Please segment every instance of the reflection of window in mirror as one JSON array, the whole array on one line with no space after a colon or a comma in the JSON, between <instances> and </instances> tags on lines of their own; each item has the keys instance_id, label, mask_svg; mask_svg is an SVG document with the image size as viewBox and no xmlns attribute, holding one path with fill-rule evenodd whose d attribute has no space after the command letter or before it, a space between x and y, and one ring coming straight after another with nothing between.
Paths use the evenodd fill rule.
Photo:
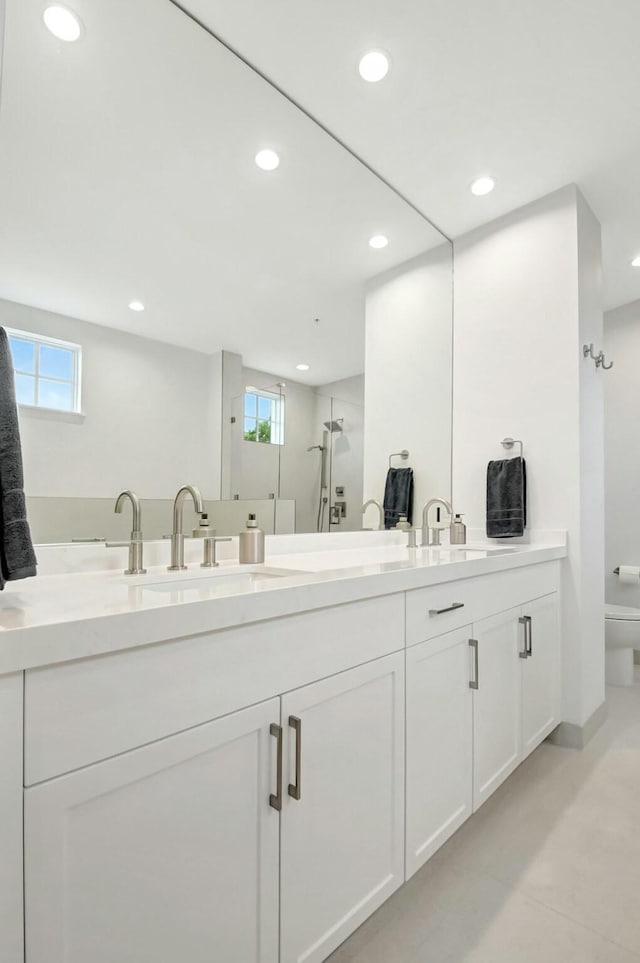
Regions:
<instances>
[{"instance_id":1,"label":"reflection of window in mirror","mask_svg":"<svg viewBox=\"0 0 640 963\"><path fill-rule=\"evenodd\" d=\"M82 350L79 345L21 331L6 328L14 366L17 404L67 412L80 412L81 388L81 358Z\"/></svg>"},{"instance_id":2,"label":"reflection of window in mirror","mask_svg":"<svg viewBox=\"0 0 640 963\"><path fill-rule=\"evenodd\" d=\"M244 397L244 440L249 441L280 445L284 445L284 397L267 391L257 390L246 390Z\"/></svg>"}]
</instances>

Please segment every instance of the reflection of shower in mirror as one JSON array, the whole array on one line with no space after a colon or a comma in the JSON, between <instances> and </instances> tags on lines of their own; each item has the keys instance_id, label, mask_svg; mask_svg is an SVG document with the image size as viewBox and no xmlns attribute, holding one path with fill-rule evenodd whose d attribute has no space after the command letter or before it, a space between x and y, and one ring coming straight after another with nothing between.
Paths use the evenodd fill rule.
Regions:
<instances>
[{"instance_id":1,"label":"reflection of shower in mirror","mask_svg":"<svg viewBox=\"0 0 640 963\"><path fill-rule=\"evenodd\" d=\"M328 430L324 430L322 444L310 446L307 451L319 450L321 454L321 466L319 488L317 520L316 521L316 532L323 532L325 510L328 502L328 496L326 492L328 486L327 477ZM328 429L329 422L324 422ZM337 422L331 422L331 424L337 424Z\"/></svg>"}]
</instances>

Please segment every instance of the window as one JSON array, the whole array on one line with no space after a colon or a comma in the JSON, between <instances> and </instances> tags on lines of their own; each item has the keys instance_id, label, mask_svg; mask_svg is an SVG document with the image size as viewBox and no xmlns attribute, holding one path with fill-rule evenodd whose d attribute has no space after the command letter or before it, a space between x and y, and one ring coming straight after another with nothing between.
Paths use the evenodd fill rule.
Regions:
<instances>
[{"instance_id":1,"label":"window","mask_svg":"<svg viewBox=\"0 0 640 963\"><path fill-rule=\"evenodd\" d=\"M265 391L247 390L244 396L244 440L280 445L284 445L284 399L282 395Z\"/></svg>"},{"instance_id":2,"label":"window","mask_svg":"<svg viewBox=\"0 0 640 963\"><path fill-rule=\"evenodd\" d=\"M79 345L24 332L6 328L14 365L17 404L70 412L80 412L81 349Z\"/></svg>"}]
</instances>

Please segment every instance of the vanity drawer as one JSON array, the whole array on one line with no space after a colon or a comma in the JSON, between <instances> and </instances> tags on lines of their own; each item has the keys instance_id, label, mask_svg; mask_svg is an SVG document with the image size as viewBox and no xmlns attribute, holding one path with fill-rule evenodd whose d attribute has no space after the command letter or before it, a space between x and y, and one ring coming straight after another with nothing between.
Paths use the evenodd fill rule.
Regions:
<instances>
[{"instance_id":1,"label":"vanity drawer","mask_svg":"<svg viewBox=\"0 0 640 963\"><path fill-rule=\"evenodd\" d=\"M474 618L481 591L480 583L485 579L475 578L436 585L408 592L406 596L406 644L410 646L459 628L472 622Z\"/></svg>"},{"instance_id":2,"label":"vanity drawer","mask_svg":"<svg viewBox=\"0 0 640 963\"><path fill-rule=\"evenodd\" d=\"M165 737L404 648L404 595L400 593L138 648L28 671L25 675L25 784L31 785Z\"/></svg>"},{"instance_id":3,"label":"vanity drawer","mask_svg":"<svg viewBox=\"0 0 640 963\"><path fill-rule=\"evenodd\" d=\"M406 594L406 645L411 646L558 590L559 586L559 569L556 561L513 569L499 573L449 582L411 591Z\"/></svg>"}]
</instances>

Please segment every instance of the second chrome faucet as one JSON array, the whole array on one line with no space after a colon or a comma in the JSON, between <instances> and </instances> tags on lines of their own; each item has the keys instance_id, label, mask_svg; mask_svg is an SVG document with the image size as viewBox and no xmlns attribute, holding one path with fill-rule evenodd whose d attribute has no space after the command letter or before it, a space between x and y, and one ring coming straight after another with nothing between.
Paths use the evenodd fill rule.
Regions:
<instances>
[{"instance_id":1,"label":"second chrome faucet","mask_svg":"<svg viewBox=\"0 0 640 963\"><path fill-rule=\"evenodd\" d=\"M174 501L173 518L173 528L171 538L171 563L168 567L168 571L178 571L185 570L184 555L183 510L185 501L188 495L192 497L196 513L201 517L204 512L202 496L197 486L185 485L178 492Z\"/></svg>"}]
</instances>

